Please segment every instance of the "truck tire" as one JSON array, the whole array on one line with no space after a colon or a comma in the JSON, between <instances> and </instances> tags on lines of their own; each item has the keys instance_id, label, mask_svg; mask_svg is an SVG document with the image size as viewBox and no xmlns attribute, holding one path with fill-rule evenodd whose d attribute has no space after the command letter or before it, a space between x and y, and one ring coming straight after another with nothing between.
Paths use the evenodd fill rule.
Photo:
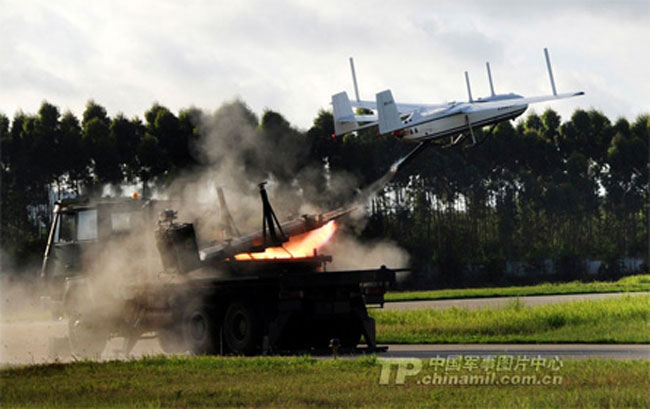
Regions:
<instances>
[{"instance_id":1,"label":"truck tire","mask_svg":"<svg viewBox=\"0 0 650 409\"><path fill-rule=\"evenodd\" d=\"M223 328L223 336L225 345L229 352L238 355L249 355L254 354L261 345L262 335L263 329L261 315L251 302L241 302L237 301L230 304L227 309L224 317Z\"/></svg>"},{"instance_id":2,"label":"truck tire","mask_svg":"<svg viewBox=\"0 0 650 409\"><path fill-rule=\"evenodd\" d=\"M99 315L93 312L94 307L90 295L83 288L79 288L71 293L67 298L66 303L66 314L68 317L68 335L71 353L76 358L81 359L100 358L108 340L109 332L103 324Z\"/></svg>"},{"instance_id":3,"label":"truck tire","mask_svg":"<svg viewBox=\"0 0 650 409\"><path fill-rule=\"evenodd\" d=\"M173 327L175 328L165 328L157 331L157 335L160 347L165 353L170 354L177 354L185 352L188 349L183 337L183 334L180 329Z\"/></svg>"},{"instance_id":4,"label":"truck tire","mask_svg":"<svg viewBox=\"0 0 650 409\"><path fill-rule=\"evenodd\" d=\"M100 358L103 351L107 343L108 335L106 331L87 322L87 320L81 317L70 317L68 325L70 350L73 356L78 359L83 359Z\"/></svg>"},{"instance_id":5,"label":"truck tire","mask_svg":"<svg viewBox=\"0 0 650 409\"><path fill-rule=\"evenodd\" d=\"M218 326L216 322L214 311L212 310L200 300L194 300L189 302L184 311L182 322L182 327L184 347L194 354L198 355L211 354L215 354L219 351L218 332Z\"/></svg>"}]
</instances>

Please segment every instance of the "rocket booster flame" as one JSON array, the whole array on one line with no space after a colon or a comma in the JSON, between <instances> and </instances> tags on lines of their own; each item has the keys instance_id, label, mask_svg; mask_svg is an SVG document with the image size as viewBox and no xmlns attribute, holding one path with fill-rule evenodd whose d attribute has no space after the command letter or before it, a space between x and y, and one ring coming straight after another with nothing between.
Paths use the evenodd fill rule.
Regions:
<instances>
[{"instance_id":1,"label":"rocket booster flame","mask_svg":"<svg viewBox=\"0 0 650 409\"><path fill-rule=\"evenodd\" d=\"M275 246L271 257L284 258L311 256L314 248L318 249L327 241L336 229L336 225L330 223L339 218L351 212L354 208L340 208L330 212L312 215L307 215L282 223L281 228L284 234L290 240L281 247ZM252 259L247 255L252 253L268 254L268 252L262 252L259 248L268 248L272 246L265 246L264 231L259 231L245 236L240 236L228 241L204 248L199 251L200 260L204 261L215 260L224 260L239 255L244 255L237 260ZM317 239L322 233L332 230L325 238ZM291 255L287 253L288 249ZM330 226L325 228L329 224Z\"/></svg>"},{"instance_id":2,"label":"rocket booster flame","mask_svg":"<svg viewBox=\"0 0 650 409\"><path fill-rule=\"evenodd\" d=\"M266 248L264 252L252 253L241 253L234 256L236 260L280 259L308 257L313 254L314 249L318 249L328 242L336 230L336 222L333 219L319 228L299 235L291 236L288 242L281 247L272 247Z\"/></svg>"}]
</instances>

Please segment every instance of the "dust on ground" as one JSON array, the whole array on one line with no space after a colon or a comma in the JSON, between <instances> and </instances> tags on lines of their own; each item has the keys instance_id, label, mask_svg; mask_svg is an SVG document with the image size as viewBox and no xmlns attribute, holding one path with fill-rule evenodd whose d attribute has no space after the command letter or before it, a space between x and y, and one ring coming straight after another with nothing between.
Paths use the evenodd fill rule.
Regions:
<instances>
[{"instance_id":1,"label":"dust on ground","mask_svg":"<svg viewBox=\"0 0 650 409\"><path fill-rule=\"evenodd\" d=\"M75 360L66 346L68 319L56 320L5 322L0 323L0 365L23 365L42 364L56 362L69 362ZM132 352L127 356L122 353L123 338L112 338L108 344L99 360L129 359L138 357L163 354L156 339L145 339L138 342Z\"/></svg>"}]
</instances>

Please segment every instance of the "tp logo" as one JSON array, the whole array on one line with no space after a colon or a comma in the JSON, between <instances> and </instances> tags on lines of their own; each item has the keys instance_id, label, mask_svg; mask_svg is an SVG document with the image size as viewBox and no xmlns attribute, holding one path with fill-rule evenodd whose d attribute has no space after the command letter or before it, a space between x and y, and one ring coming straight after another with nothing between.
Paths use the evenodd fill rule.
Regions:
<instances>
[{"instance_id":1,"label":"tp logo","mask_svg":"<svg viewBox=\"0 0 650 409\"><path fill-rule=\"evenodd\" d=\"M389 383L393 366L397 367L395 378L395 384L400 385L404 385L406 376L415 376L422 370L422 360L413 358L406 358L404 359L385 359L379 360L382 366L380 376L379 384L386 385Z\"/></svg>"}]
</instances>

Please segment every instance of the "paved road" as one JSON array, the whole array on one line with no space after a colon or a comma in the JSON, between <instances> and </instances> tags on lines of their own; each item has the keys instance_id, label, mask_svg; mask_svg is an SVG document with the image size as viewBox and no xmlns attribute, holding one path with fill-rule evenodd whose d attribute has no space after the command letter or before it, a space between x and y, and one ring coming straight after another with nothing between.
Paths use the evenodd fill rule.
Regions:
<instances>
[{"instance_id":1,"label":"paved road","mask_svg":"<svg viewBox=\"0 0 650 409\"><path fill-rule=\"evenodd\" d=\"M502 307L517 297L491 297L489 298L476 298L426 301L387 302L383 307L387 310L402 310L425 309L433 308L438 309L448 309L454 307L471 309ZM623 293L618 292L616 293L580 294L560 295L548 295L519 297L519 299L524 305L531 306L535 306L585 300L599 300L622 296L628 294L633 296L644 295L649 295L650 292L645 292Z\"/></svg>"},{"instance_id":2,"label":"paved road","mask_svg":"<svg viewBox=\"0 0 650 409\"><path fill-rule=\"evenodd\" d=\"M493 355L512 355L516 356L523 355L529 357L533 356L552 357L556 356L567 359L593 359L597 358L621 360L626 359L637 359L650 360L650 345L646 344L541 344L483 344L419 345L389 345L389 351L380 355L381 357L400 358L428 358L438 356L443 357L453 355L475 355L480 356Z\"/></svg>"},{"instance_id":3,"label":"paved road","mask_svg":"<svg viewBox=\"0 0 650 409\"><path fill-rule=\"evenodd\" d=\"M55 360L66 362L72 361L69 351L58 347L51 353L50 338L57 338L61 339L67 335L67 320L55 321L23 322L9 324L5 323L0 323L0 364L38 364L51 362ZM136 357L148 355L155 355L164 353L159 346L157 339L146 339L137 343L132 355ZM115 359L124 358L117 351L121 350L123 345L123 338L116 338L109 341L102 358L107 359Z\"/></svg>"}]
</instances>

